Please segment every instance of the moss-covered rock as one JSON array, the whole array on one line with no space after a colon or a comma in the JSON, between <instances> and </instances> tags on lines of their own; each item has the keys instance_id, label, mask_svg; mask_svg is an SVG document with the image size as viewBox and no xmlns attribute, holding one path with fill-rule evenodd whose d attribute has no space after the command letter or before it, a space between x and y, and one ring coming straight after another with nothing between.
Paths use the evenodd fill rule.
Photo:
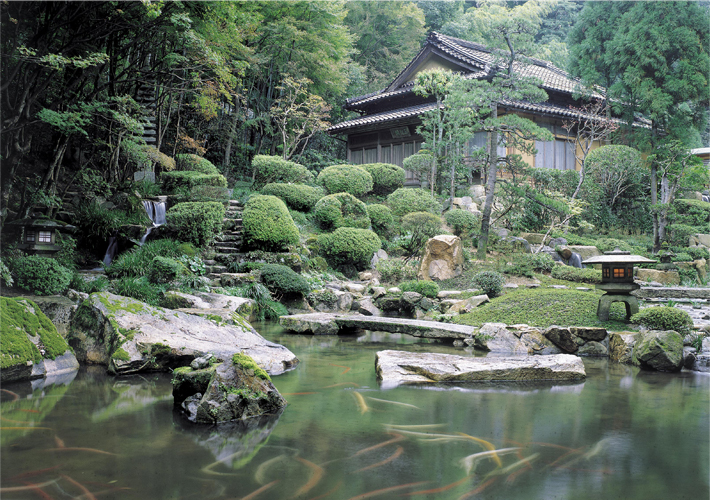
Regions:
<instances>
[{"instance_id":1,"label":"moss-covered rock","mask_svg":"<svg viewBox=\"0 0 710 500\"><path fill-rule=\"evenodd\" d=\"M670 372L680 371L683 364L683 340L680 334L674 331L659 331L655 330L640 333L634 346L633 351L633 360L638 363L642 367L659 371Z\"/></svg>"},{"instance_id":2,"label":"moss-covered rock","mask_svg":"<svg viewBox=\"0 0 710 500\"><path fill-rule=\"evenodd\" d=\"M53 324L34 302L26 299L15 299L0 297L0 378L3 382L41 378L50 374L54 375L78 369L78 364L67 343L57 331Z\"/></svg>"}]
</instances>

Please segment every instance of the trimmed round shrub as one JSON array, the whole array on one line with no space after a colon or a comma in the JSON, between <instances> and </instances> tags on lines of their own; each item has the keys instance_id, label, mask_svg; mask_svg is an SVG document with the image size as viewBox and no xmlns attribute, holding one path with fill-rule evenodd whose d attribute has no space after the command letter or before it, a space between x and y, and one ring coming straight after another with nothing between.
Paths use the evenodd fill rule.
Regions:
<instances>
[{"instance_id":1,"label":"trimmed round shrub","mask_svg":"<svg viewBox=\"0 0 710 500\"><path fill-rule=\"evenodd\" d=\"M413 212L428 212L439 215L442 208L438 201L433 197L429 191L417 188L399 188L387 197L387 204L391 209L394 215L400 217Z\"/></svg>"},{"instance_id":2,"label":"trimmed round shrub","mask_svg":"<svg viewBox=\"0 0 710 500\"><path fill-rule=\"evenodd\" d=\"M175 156L176 166L177 170L182 171L196 171L204 174L211 175L220 174L220 173L216 166L206 159L194 154L179 154Z\"/></svg>"},{"instance_id":3,"label":"trimmed round shrub","mask_svg":"<svg viewBox=\"0 0 710 500\"><path fill-rule=\"evenodd\" d=\"M385 163L373 163L360 165L358 166L370 173L373 180L373 187L372 191L376 194L381 195L387 195L393 192L397 189L403 187L405 180L405 170L397 165Z\"/></svg>"},{"instance_id":4,"label":"trimmed round shrub","mask_svg":"<svg viewBox=\"0 0 710 500\"><path fill-rule=\"evenodd\" d=\"M177 204L169 209L166 214L166 222L176 233L179 240L191 243L198 247L202 247L211 243L221 230L225 211L224 205L218 202L185 202Z\"/></svg>"},{"instance_id":5,"label":"trimmed round shrub","mask_svg":"<svg viewBox=\"0 0 710 500\"><path fill-rule=\"evenodd\" d=\"M13 263L13 273L17 279L16 282L19 287L32 292L36 295L53 295L61 293L67 289L72 279L72 271L61 265L55 259L34 255L15 259Z\"/></svg>"},{"instance_id":6,"label":"trimmed round shrub","mask_svg":"<svg viewBox=\"0 0 710 500\"><path fill-rule=\"evenodd\" d=\"M617 248L623 251L632 251L632 247L625 241L617 239L611 238L600 238L595 241L595 246L602 252L613 251Z\"/></svg>"},{"instance_id":7,"label":"trimmed round shrub","mask_svg":"<svg viewBox=\"0 0 710 500\"><path fill-rule=\"evenodd\" d=\"M472 281L473 284L491 298L498 296L502 292L505 281L505 277L500 273L493 271L483 271L473 276Z\"/></svg>"},{"instance_id":8,"label":"trimmed round shrub","mask_svg":"<svg viewBox=\"0 0 710 500\"><path fill-rule=\"evenodd\" d=\"M570 266L561 266L557 265L552 268L551 275L553 278L575 282L588 283L601 283L602 279L602 271L590 268L584 268L582 269Z\"/></svg>"},{"instance_id":9,"label":"trimmed round shrub","mask_svg":"<svg viewBox=\"0 0 710 500\"><path fill-rule=\"evenodd\" d=\"M687 312L673 307L662 306L658 307L652 307L646 308L633 315L630 319L631 323L636 323L651 330L672 330L682 335L686 335L690 333L693 326L693 321Z\"/></svg>"},{"instance_id":10,"label":"trimmed round shrub","mask_svg":"<svg viewBox=\"0 0 710 500\"><path fill-rule=\"evenodd\" d=\"M269 183L308 183L313 181L313 175L306 167L297 163L285 160L279 156L256 155L252 161L252 165L255 180L254 187L257 189Z\"/></svg>"},{"instance_id":11,"label":"trimmed round shrub","mask_svg":"<svg viewBox=\"0 0 710 500\"><path fill-rule=\"evenodd\" d=\"M401 245L409 256L417 254L422 250L429 239L441 233L441 218L437 215L427 212L415 212L407 214L403 217L400 227L402 234L407 236L407 240L401 243Z\"/></svg>"},{"instance_id":12,"label":"trimmed round shrub","mask_svg":"<svg viewBox=\"0 0 710 500\"><path fill-rule=\"evenodd\" d=\"M298 293L306 296L310 291L310 287L307 280L287 266L276 264L266 264L261 269L261 281L268 287L271 292L279 294L294 294Z\"/></svg>"},{"instance_id":13,"label":"trimmed round shrub","mask_svg":"<svg viewBox=\"0 0 710 500\"><path fill-rule=\"evenodd\" d=\"M391 227L394 221L391 210L386 205L378 204L371 205L367 205L367 211L371 221L372 229L379 235L386 234Z\"/></svg>"},{"instance_id":14,"label":"trimmed round shrub","mask_svg":"<svg viewBox=\"0 0 710 500\"><path fill-rule=\"evenodd\" d=\"M187 269L183 264L171 258L167 257L155 256L151 262L148 274L148 278L151 283L158 284L168 283L176 279L180 276L186 273Z\"/></svg>"},{"instance_id":15,"label":"trimmed round shrub","mask_svg":"<svg viewBox=\"0 0 710 500\"><path fill-rule=\"evenodd\" d=\"M319 184L323 185L326 191L330 194L346 192L356 196L360 196L373 190L373 179L371 174L359 166L353 165L337 165L325 168L318 176L317 180Z\"/></svg>"},{"instance_id":16,"label":"trimmed round shrub","mask_svg":"<svg viewBox=\"0 0 710 500\"><path fill-rule=\"evenodd\" d=\"M369 266L371 258L375 252L381 248L381 242L378 236L372 231L365 229L359 229L347 227L342 227L337 229L332 233L323 234L318 237L318 242L320 251L332 266L352 265L359 269L363 269Z\"/></svg>"},{"instance_id":17,"label":"trimmed round shrub","mask_svg":"<svg viewBox=\"0 0 710 500\"><path fill-rule=\"evenodd\" d=\"M410 291L418 293L426 297L432 298L436 298L440 290L439 285L432 281L422 280L416 280L412 281L406 281L399 284L398 287L404 292Z\"/></svg>"},{"instance_id":18,"label":"trimmed round shrub","mask_svg":"<svg viewBox=\"0 0 710 500\"><path fill-rule=\"evenodd\" d=\"M227 179L222 174L206 174L196 171L173 171L171 172L163 172L160 177L163 190L169 192L173 192L180 189L191 189L200 186L213 186L227 188Z\"/></svg>"},{"instance_id":19,"label":"trimmed round shrub","mask_svg":"<svg viewBox=\"0 0 710 500\"><path fill-rule=\"evenodd\" d=\"M309 212L315 205L325 194L323 188L299 184L270 183L264 186L261 190L261 194L275 196L283 200L289 208L303 212Z\"/></svg>"},{"instance_id":20,"label":"trimmed round shrub","mask_svg":"<svg viewBox=\"0 0 710 500\"><path fill-rule=\"evenodd\" d=\"M366 205L351 194L345 192L328 195L322 198L316 203L314 210L314 215L320 226L325 229L345 227L352 227L364 229L369 228L371 223Z\"/></svg>"},{"instance_id":21,"label":"trimmed round shrub","mask_svg":"<svg viewBox=\"0 0 710 500\"><path fill-rule=\"evenodd\" d=\"M446 212L445 217L446 223L451 226L456 236L469 235L475 233L480 227L481 221L477 215L467 210L458 209L454 209Z\"/></svg>"},{"instance_id":22,"label":"trimmed round shrub","mask_svg":"<svg viewBox=\"0 0 710 500\"><path fill-rule=\"evenodd\" d=\"M251 197L246 204L242 215L245 243L251 248L269 251L279 251L290 245L298 243L299 239L299 232L284 202L276 196L258 195Z\"/></svg>"}]
</instances>

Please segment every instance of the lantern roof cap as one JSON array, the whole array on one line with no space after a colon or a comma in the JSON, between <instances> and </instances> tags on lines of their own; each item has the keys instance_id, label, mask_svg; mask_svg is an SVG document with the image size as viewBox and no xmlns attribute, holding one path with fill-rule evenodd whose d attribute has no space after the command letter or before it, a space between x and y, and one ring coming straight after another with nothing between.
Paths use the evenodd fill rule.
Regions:
<instances>
[{"instance_id":1,"label":"lantern roof cap","mask_svg":"<svg viewBox=\"0 0 710 500\"><path fill-rule=\"evenodd\" d=\"M604 252L604 255L591 257L583 261L582 264L610 264L614 263L619 264L646 263L656 263L657 261L638 255L633 255L628 251L622 251L617 248L613 251Z\"/></svg>"}]
</instances>

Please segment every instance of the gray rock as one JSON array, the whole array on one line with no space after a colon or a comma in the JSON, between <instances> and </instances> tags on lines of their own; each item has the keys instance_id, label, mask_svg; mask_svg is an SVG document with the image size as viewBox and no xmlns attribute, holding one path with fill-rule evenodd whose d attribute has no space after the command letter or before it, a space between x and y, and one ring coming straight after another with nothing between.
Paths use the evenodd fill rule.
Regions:
<instances>
[{"instance_id":1,"label":"gray rock","mask_svg":"<svg viewBox=\"0 0 710 500\"><path fill-rule=\"evenodd\" d=\"M206 368L210 366L210 361L214 358L212 354L206 354L208 355L196 358L190 363L190 367L194 370L198 370Z\"/></svg>"},{"instance_id":2,"label":"gray rock","mask_svg":"<svg viewBox=\"0 0 710 500\"><path fill-rule=\"evenodd\" d=\"M643 367L659 371L668 372L680 371L683 364L683 343L681 335L674 331L653 331L641 332L634 347L633 358Z\"/></svg>"},{"instance_id":3,"label":"gray rock","mask_svg":"<svg viewBox=\"0 0 710 500\"><path fill-rule=\"evenodd\" d=\"M475 347L481 349L495 353L524 354L528 354L528 348L514 333L507 329L506 325L502 323L485 323L475 335Z\"/></svg>"},{"instance_id":4,"label":"gray rock","mask_svg":"<svg viewBox=\"0 0 710 500\"><path fill-rule=\"evenodd\" d=\"M558 246L563 245L567 245L567 241L566 239L562 237L557 237L559 238L554 238L550 240L549 245L552 249L554 249Z\"/></svg>"},{"instance_id":5,"label":"gray rock","mask_svg":"<svg viewBox=\"0 0 710 500\"><path fill-rule=\"evenodd\" d=\"M421 297L423 298L419 301L418 306L425 311L429 311L436 308L438 306L438 302L427 297Z\"/></svg>"},{"instance_id":6,"label":"gray rock","mask_svg":"<svg viewBox=\"0 0 710 500\"><path fill-rule=\"evenodd\" d=\"M372 296L373 299L376 299L386 294L386 289L383 287L379 286L375 286L371 288Z\"/></svg>"},{"instance_id":7,"label":"gray rock","mask_svg":"<svg viewBox=\"0 0 710 500\"><path fill-rule=\"evenodd\" d=\"M402 292L400 288L396 287L392 287L387 289L387 293L390 294L401 294Z\"/></svg>"},{"instance_id":8,"label":"gray rock","mask_svg":"<svg viewBox=\"0 0 710 500\"><path fill-rule=\"evenodd\" d=\"M372 258L370 262L372 270L373 269L375 269L378 262L382 260L387 260L388 258L388 254L382 249L381 249L374 253Z\"/></svg>"},{"instance_id":9,"label":"gray rock","mask_svg":"<svg viewBox=\"0 0 710 500\"><path fill-rule=\"evenodd\" d=\"M710 354L701 352L699 353L693 348L685 347L683 355L684 359L683 363L685 368L689 370L701 372L710 372Z\"/></svg>"},{"instance_id":10,"label":"gray rock","mask_svg":"<svg viewBox=\"0 0 710 500\"><path fill-rule=\"evenodd\" d=\"M437 294L437 298L442 299L448 299L456 297L461 295L464 292L458 291L441 291Z\"/></svg>"},{"instance_id":11,"label":"gray rock","mask_svg":"<svg viewBox=\"0 0 710 500\"><path fill-rule=\"evenodd\" d=\"M414 305L415 304L419 302L423 296L420 294L416 292L403 292L401 298L402 301L406 303Z\"/></svg>"},{"instance_id":12,"label":"gray rock","mask_svg":"<svg viewBox=\"0 0 710 500\"><path fill-rule=\"evenodd\" d=\"M66 337L70 329L72 319L76 311L78 300L73 300L68 297L62 296L27 296L25 297L17 297L29 300L35 303L39 308L49 319L62 337ZM75 292L77 299L80 299L79 292Z\"/></svg>"},{"instance_id":13,"label":"gray rock","mask_svg":"<svg viewBox=\"0 0 710 500\"><path fill-rule=\"evenodd\" d=\"M120 374L159 370L166 371L177 366L187 366L193 359L210 353L220 360L230 359L233 354L243 352L251 357L270 374L280 374L299 363L294 354L284 347L268 341L256 332L245 319L238 325L218 326L214 321L194 315L162 308L153 307L137 300L103 292L93 294L77 310L68 339L81 362L106 365L111 373Z\"/></svg>"},{"instance_id":14,"label":"gray rock","mask_svg":"<svg viewBox=\"0 0 710 500\"><path fill-rule=\"evenodd\" d=\"M191 294L175 291L167 291L161 301L161 305L168 308L175 309L224 309L232 312L236 312L247 318L251 316L256 306L256 302L251 299L209 292L203 292L197 291Z\"/></svg>"},{"instance_id":15,"label":"gray rock","mask_svg":"<svg viewBox=\"0 0 710 500\"><path fill-rule=\"evenodd\" d=\"M457 301L449 307L448 311L451 313L460 314L464 314L469 312L475 308L485 303L489 302L489 297L485 294L482 295L474 296L467 299Z\"/></svg>"},{"instance_id":16,"label":"gray rock","mask_svg":"<svg viewBox=\"0 0 710 500\"><path fill-rule=\"evenodd\" d=\"M337 335L340 329L339 325L335 322L335 315L331 314L305 314L301 315L281 316L279 322L281 326L291 331L299 333L309 333L315 335Z\"/></svg>"},{"instance_id":17,"label":"gray rock","mask_svg":"<svg viewBox=\"0 0 710 500\"><path fill-rule=\"evenodd\" d=\"M365 285L349 282L344 284L344 288L348 291L357 294L363 294L365 291L366 287Z\"/></svg>"},{"instance_id":18,"label":"gray rock","mask_svg":"<svg viewBox=\"0 0 710 500\"><path fill-rule=\"evenodd\" d=\"M599 342L595 341L589 341L584 344L580 346L576 354L580 356L595 357L608 357L608 351L607 347L603 344Z\"/></svg>"},{"instance_id":19,"label":"gray rock","mask_svg":"<svg viewBox=\"0 0 710 500\"><path fill-rule=\"evenodd\" d=\"M544 336L565 352L574 353L578 350L578 345L575 341L574 337L569 328L561 327L554 325L547 328L544 333Z\"/></svg>"},{"instance_id":20,"label":"gray rock","mask_svg":"<svg viewBox=\"0 0 710 500\"><path fill-rule=\"evenodd\" d=\"M368 316L381 316L381 312L373 303L371 297L364 297L358 300L359 304L358 313Z\"/></svg>"},{"instance_id":21,"label":"gray rock","mask_svg":"<svg viewBox=\"0 0 710 500\"><path fill-rule=\"evenodd\" d=\"M607 337L607 333L606 329L599 327L570 327L569 329L572 335L574 335L586 340L601 341Z\"/></svg>"},{"instance_id":22,"label":"gray rock","mask_svg":"<svg viewBox=\"0 0 710 500\"><path fill-rule=\"evenodd\" d=\"M586 377L582 360L576 356L563 354L551 356L491 357L482 358L433 353L421 353L387 350L378 352L376 356L376 372L383 388L395 387L401 384L444 383L485 381L574 380L580 380Z\"/></svg>"},{"instance_id":23,"label":"gray rock","mask_svg":"<svg viewBox=\"0 0 710 500\"><path fill-rule=\"evenodd\" d=\"M640 334L638 333L609 333L609 357L611 361L613 361L625 364L638 364L638 362L633 359L633 349Z\"/></svg>"}]
</instances>

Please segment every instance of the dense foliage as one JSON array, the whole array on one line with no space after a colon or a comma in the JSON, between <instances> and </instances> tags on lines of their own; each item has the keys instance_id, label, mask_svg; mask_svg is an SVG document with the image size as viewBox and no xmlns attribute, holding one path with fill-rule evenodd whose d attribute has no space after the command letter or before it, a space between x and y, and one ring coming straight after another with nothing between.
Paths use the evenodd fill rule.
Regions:
<instances>
[{"instance_id":1,"label":"dense foliage","mask_svg":"<svg viewBox=\"0 0 710 500\"><path fill-rule=\"evenodd\" d=\"M475 287L480 288L490 298L497 297L502 292L505 281L505 277L500 273L493 271L483 271L473 276L472 283Z\"/></svg>"},{"instance_id":2,"label":"dense foliage","mask_svg":"<svg viewBox=\"0 0 710 500\"><path fill-rule=\"evenodd\" d=\"M335 267L344 266L353 266L358 269L363 269L368 266L373 255L377 250L381 248L381 242L378 236L372 231L365 229L359 229L347 227L342 227L337 229L332 233L323 234L318 237L318 241L321 253L325 256L329 263Z\"/></svg>"},{"instance_id":3,"label":"dense foliage","mask_svg":"<svg viewBox=\"0 0 710 500\"><path fill-rule=\"evenodd\" d=\"M404 238L401 245L408 257L418 255L423 249L427 241L431 238L441 233L441 218L437 215L427 212L413 212L404 216L400 225L400 230Z\"/></svg>"},{"instance_id":4,"label":"dense foliage","mask_svg":"<svg viewBox=\"0 0 710 500\"><path fill-rule=\"evenodd\" d=\"M260 195L251 197L245 206L242 216L245 242L249 248L271 251L279 251L299 241L299 232L283 201L275 196Z\"/></svg>"},{"instance_id":5,"label":"dense foliage","mask_svg":"<svg viewBox=\"0 0 710 500\"><path fill-rule=\"evenodd\" d=\"M400 188L391 193L387 198L387 204L391 209L394 215L400 217L413 212L428 212L438 215L441 213L441 204L433 197L429 191L422 189Z\"/></svg>"},{"instance_id":6,"label":"dense foliage","mask_svg":"<svg viewBox=\"0 0 710 500\"><path fill-rule=\"evenodd\" d=\"M307 280L287 266L275 264L267 264L261 268L261 280L268 288L271 292L279 294L298 294L307 295L310 291L310 287Z\"/></svg>"},{"instance_id":7,"label":"dense foliage","mask_svg":"<svg viewBox=\"0 0 710 500\"><path fill-rule=\"evenodd\" d=\"M171 207L166 213L166 223L175 231L180 241L189 242L198 247L202 247L211 243L221 230L225 211L224 205L217 202L183 202Z\"/></svg>"},{"instance_id":8,"label":"dense foliage","mask_svg":"<svg viewBox=\"0 0 710 500\"><path fill-rule=\"evenodd\" d=\"M410 281L405 281L398 284L398 286L403 293L409 291L418 293L426 297L433 298L435 299L440 290L438 284L432 281L426 280L414 280Z\"/></svg>"},{"instance_id":9,"label":"dense foliage","mask_svg":"<svg viewBox=\"0 0 710 500\"><path fill-rule=\"evenodd\" d=\"M631 317L630 321L643 326L651 330L672 330L684 335L689 334L693 326L693 321L687 312L673 307L662 306L658 307L650 307L643 309Z\"/></svg>"},{"instance_id":10,"label":"dense foliage","mask_svg":"<svg viewBox=\"0 0 710 500\"><path fill-rule=\"evenodd\" d=\"M314 210L314 216L322 228L327 229L345 227L352 227L366 229L370 228L370 220L366 205L351 194L345 192L328 195L322 198L316 203Z\"/></svg>"},{"instance_id":11,"label":"dense foliage","mask_svg":"<svg viewBox=\"0 0 710 500\"><path fill-rule=\"evenodd\" d=\"M16 282L18 286L37 295L51 295L58 294L67 289L72 278L72 272L52 258L50 258L34 255L14 259L12 265L12 272L16 278Z\"/></svg>"},{"instance_id":12,"label":"dense foliage","mask_svg":"<svg viewBox=\"0 0 710 500\"><path fill-rule=\"evenodd\" d=\"M475 233L480 226L480 217L473 213L466 210L456 209L445 212L445 221L453 230L455 235L460 236L467 236Z\"/></svg>"},{"instance_id":13,"label":"dense foliage","mask_svg":"<svg viewBox=\"0 0 710 500\"><path fill-rule=\"evenodd\" d=\"M385 163L360 164L360 167L371 174L373 181L373 186L372 190L375 194L382 195L388 195L397 189L403 187L405 179L405 170L396 165Z\"/></svg>"},{"instance_id":14,"label":"dense foliage","mask_svg":"<svg viewBox=\"0 0 710 500\"><path fill-rule=\"evenodd\" d=\"M259 191L265 195L269 195L279 197L292 209L304 212L310 211L315 205L325 194L321 188L300 184L271 183L266 185Z\"/></svg>"},{"instance_id":15,"label":"dense foliage","mask_svg":"<svg viewBox=\"0 0 710 500\"><path fill-rule=\"evenodd\" d=\"M261 187L270 183L307 183L313 181L313 176L304 166L294 162L285 160L280 157L273 156L257 155L252 159L252 166L254 173L255 187Z\"/></svg>"},{"instance_id":16,"label":"dense foliage","mask_svg":"<svg viewBox=\"0 0 710 500\"><path fill-rule=\"evenodd\" d=\"M386 236L390 230L394 220L391 210L386 205L378 204L373 204L371 205L367 205L367 211L371 221L372 229L380 236Z\"/></svg>"},{"instance_id":17,"label":"dense foliage","mask_svg":"<svg viewBox=\"0 0 710 500\"><path fill-rule=\"evenodd\" d=\"M359 166L351 165L336 165L325 168L318 176L318 183L324 186L324 187L329 194L342 193L348 193L357 197L372 191L373 187L373 179L369 172Z\"/></svg>"}]
</instances>

